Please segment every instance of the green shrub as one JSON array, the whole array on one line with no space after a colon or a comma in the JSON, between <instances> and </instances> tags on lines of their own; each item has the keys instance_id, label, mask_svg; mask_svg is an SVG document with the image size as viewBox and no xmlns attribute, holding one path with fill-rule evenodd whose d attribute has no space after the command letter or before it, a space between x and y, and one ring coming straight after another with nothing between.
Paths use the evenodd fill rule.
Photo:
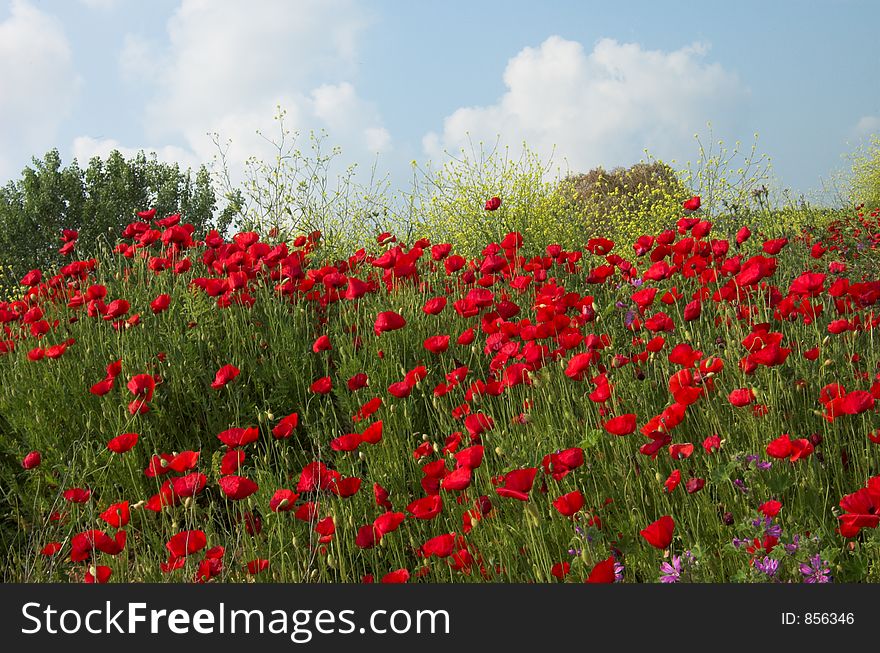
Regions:
<instances>
[{"instance_id":1,"label":"green shrub","mask_svg":"<svg viewBox=\"0 0 880 653\"><path fill-rule=\"evenodd\" d=\"M672 224L681 213L681 203L689 197L690 193L677 174L669 165L660 161L638 162L628 168L620 167L607 171L602 166L585 173L566 177L559 185L557 191L585 237L604 236L631 242L641 234L655 232Z\"/></svg>"},{"instance_id":2,"label":"green shrub","mask_svg":"<svg viewBox=\"0 0 880 653\"><path fill-rule=\"evenodd\" d=\"M873 134L868 142L860 147L849 157L851 164L851 174L848 192L848 199L851 205L863 204L867 207L873 209L880 208L880 134Z\"/></svg>"}]
</instances>

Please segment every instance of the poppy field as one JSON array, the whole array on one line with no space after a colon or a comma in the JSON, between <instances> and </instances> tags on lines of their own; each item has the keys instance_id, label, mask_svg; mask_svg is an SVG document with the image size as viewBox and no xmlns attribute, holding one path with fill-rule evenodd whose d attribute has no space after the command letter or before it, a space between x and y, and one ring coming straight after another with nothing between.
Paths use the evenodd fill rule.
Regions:
<instances>
[{"instance_id":1,"label":"poppy field","mask_svg":"<svg viewBox=\"0 0 880 653\"><path fill-rule=\"evenodd\" d=\"M286 239L251 232L198 234L178 216L139 212L103 256L81 261L74 231L61 233L59 247L70 261L59 270L34 270L23 277L17 298L0 303L0 452L2 456L4 580L34 582L807 582L880 582L880 307L880 219L876 210L851 209L829 224L770 239L756 223L725 233L715 228L694 196L664 230L627 242L593 237L580 248L535 248L518 233L499 231L478 256L463 256L449 242L403 241L385 232L344 260L327 260L319 232ZM489 198L481 211L503 211L503 198Z\"/></svg>"}]
</instances>

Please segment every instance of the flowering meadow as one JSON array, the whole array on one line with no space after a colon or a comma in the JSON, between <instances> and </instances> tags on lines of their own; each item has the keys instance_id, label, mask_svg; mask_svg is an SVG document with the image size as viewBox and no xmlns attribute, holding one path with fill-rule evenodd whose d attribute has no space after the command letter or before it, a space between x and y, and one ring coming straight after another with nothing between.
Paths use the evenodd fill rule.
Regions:
<instances>
[{"instance_id":1,"label":"flowering meadow","mask_svg":"<svg viewBox=\"0 0 880 653\"><path fill-rule=\"evenodd\" d=\"M579 249L533 248L520 233L499 231L477 257L461 256L450 243L399 239L387 232L343 260L327 260L318 231L287 240L251 232L198 234L177 215L138 212L113 247L95 259L80 260L76 231L60 233L64 267L25 274L16 298L0 303L0 442L5 580L95 582L880 582L880 331L880 219L876 210L852 209L827 225L771 239L757 223L719 234L693 197L664 230L627 242L593 237ZM504 198L493 197L479 211L501 212Z\"/></svg>"}]
</instances>

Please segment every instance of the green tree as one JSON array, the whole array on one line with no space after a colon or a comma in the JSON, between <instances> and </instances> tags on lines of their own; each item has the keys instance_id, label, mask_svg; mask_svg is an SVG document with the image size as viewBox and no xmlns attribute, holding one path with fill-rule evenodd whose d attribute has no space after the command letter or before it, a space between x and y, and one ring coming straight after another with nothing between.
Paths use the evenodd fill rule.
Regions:
<instances>
[{"instance_id":1,"label":"green tree","mask_svg":"<svg viewBox=\"0 0 880 653\"><path fill-rule=\"evenodd\" d=\"M29 269L39 268L48 272L63 261L58 252L61 229L75 229L81 234L76 248L78 257L93 256L103 242L113 242L125 225L134 219L137 211L154 207L161 216L179 212L183 220L194 225L197 233L202 233L213 226L216 201L209 172L203 165L194 173L189 169L182 171L178 165L163 163L141 152L128 160L116 150L105 159L93 157L84 171L75 160L63 168L59 152L55 148L24 169L19 180L9 182L0 193L0 282L8 292Z\"/></svg>"}]
</instances>

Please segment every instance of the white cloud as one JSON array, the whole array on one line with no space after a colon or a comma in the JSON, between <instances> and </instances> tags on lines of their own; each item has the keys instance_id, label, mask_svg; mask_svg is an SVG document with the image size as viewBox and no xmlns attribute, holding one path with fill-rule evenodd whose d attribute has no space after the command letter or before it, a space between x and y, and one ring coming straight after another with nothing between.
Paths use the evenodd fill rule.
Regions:
<instances>
[{"instance_id":1,"label":"white cloud","mask_svg":"<svg viewBox=\"0 0 880 653\"><path fill-rule=\"evenodd\" d=\"M642 158L645 147L653 155L666 160L694 154L693 136L711 121L719 134L732 121L749 93L736 76L716 64L704 62L708 47L698 43L670 52L645 50L639 45L607 39L599 40L588 54L581 44L553 35L536 48L528 47L509 60L503 75L506 92L493 105L460 108L445 118L441 133L430 132L423 138L423 148L431 158L442 158L444 149L454 155L470 142L494 143L500 133L504 143L516 146L525 141L530 148L547 157L555 149L557 162L564 156L573 171L583 171L598 165L632 164Z\"/></svg>"},{"instance_id":2,"label":"white cloud","mask_svg":"<svg viewBox=\"0 0 880 653\"><path fill-rule=\"evenodd\" d=\"M0 137L0 180L17 174L14 165L35 155L40 156L53 145L58 127L71 110L81 81L74 71L68 42L62 26L54 17L39 10L24 0L14 0L8 17L0 23Z\"/></svg>"},{"instance_id":3,"label":"white cloud","mask_svg":"<svg viewBox=\"0 0 880 653\"><path fill-rule=\"evenodd\" d=\"M192 154L183 148L172 146L156 147L140 147L136 148L124 146L114 139L106 138L97 139L89 136L79 136L74 139L72 146L72 154L81 167L85 167L91 159L96 156L106 159L112 151L117 150L126 158L133 158L139 151L143 151L147 154L155 153L159 161L169 163L178 163L183 167L198 168L202 162L196 160Z\"/></svg>"},{"instance_id":4,"label":"white cloud","mask_svg":"<svg viewBox=\"0 0 880 653\"><path fill-rule=\"evenodd\" d=\"M184 0L167 22L167 43L157 43L134 33L126 36L119 69L124 79L150 91L143 116L147 141L182 144L194 159L208 163L217 152L208 134L215 132L233 142L228 154L232 167L240 171L247 156L269 156L272 148L255 132L261 128L269 138L275 134L272 119L279 105L287 111L285 126L305 137L309 131L327 130L330 145L341 145L345 161L370 162L377 152L388 152L392 141L376 106L359 95L351 80L356 73L357 39L370 22L361 5L351 0L252 0L248 2L205 0Z\"/></svg>"},{"instance_id":5,"label":"white cloud","mask_svg":"<svg viewBox=\"0 0 880 653\"><path fill-rule=\"evenodd\" d=\"M880 133L880 116L867 115L860 118L853 131L857 138L863 138L870 135Z\"/></svg>"}]
</instances>

